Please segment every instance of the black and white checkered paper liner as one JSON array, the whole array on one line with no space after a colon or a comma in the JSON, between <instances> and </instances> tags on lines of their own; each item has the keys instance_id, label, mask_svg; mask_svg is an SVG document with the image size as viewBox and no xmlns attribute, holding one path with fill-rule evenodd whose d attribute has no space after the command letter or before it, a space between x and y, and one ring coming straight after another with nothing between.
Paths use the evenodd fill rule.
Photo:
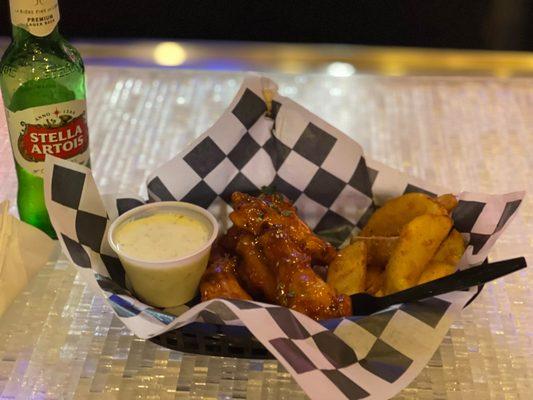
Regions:
<instances>
[{"instance_id":1,"label":"black and white checkered paper liner","mask_svg":"<svg viewBox=\"0 0 533 400\"><path fill-rule=\"evenodd\" d=\"M389 398L411 382L433 355L450 326L474 292L455 292L400 306L366 317L349 317L319 323L301 314L283 307L263 303L231 300L213 300L192 306L178 317L140 302L126 289L124 269L106 240L107 230L112 220L124 212L144 203L143 199L130 196L101 196L89 169L54 157L47 157L45 176L45 197L51 219L65 253L94 287L102 292L120 319L140 338L150 338L195 321L229 325L245 325L286 368L312 399L332 399ZM158 169L148 180L148 193L152 201L177 200L189 201L208 209L226 226L230 210L229 197L234 190L257 193L262 186L274 186L294 201L302 217L314 230L338 244L365 224L371 214L384 200L407 192L418 191L436 195L451 191L421 181L364 157L360 146L341 132L289 99L275 94L272 110L273 120L265 115L266 105L262 95L264 89L277 90L276 85L267 78L247 78L232 103L216 123L178 155ZM469 244L461 262L462 269L484 261L492 245L514 216L524 196L523 192L495 195L462 192L458 194L459 204L453 214L454 224Z\"/></svg>"}]
</instances>

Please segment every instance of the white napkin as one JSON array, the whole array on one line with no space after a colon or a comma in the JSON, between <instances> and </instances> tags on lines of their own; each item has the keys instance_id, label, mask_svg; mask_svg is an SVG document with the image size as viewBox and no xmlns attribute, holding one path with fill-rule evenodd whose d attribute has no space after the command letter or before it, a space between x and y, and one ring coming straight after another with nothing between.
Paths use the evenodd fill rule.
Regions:
<instances>
[{"instance_id":1,"label":"white napkin","mask_svg":"<svg viewBox=\"0 0 533 400\"><path fill-rule=\"evenodd\" d=\"M57 252L57 243L43 232L36 228L21 221L9 214L9 203L7 200L0 203L0 317L13 300L32 278Z\"/></svg>"}]
</instances>

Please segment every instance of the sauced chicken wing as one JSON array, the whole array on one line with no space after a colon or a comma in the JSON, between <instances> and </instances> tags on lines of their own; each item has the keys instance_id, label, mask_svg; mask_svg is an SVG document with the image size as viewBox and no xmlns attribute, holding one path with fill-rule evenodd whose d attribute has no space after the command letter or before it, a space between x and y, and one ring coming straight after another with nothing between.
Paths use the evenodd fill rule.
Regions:
<instances>
[{"instance_id":1,"label":"sauced chicken wing","mask_svg":"<svg viewBox=\"0 0 533 400\"><path fill-rule=\"evenodd\" d=\"M231 226L227 232L219 238L219 243L226 251L235 253L237 244L240 237L244 232L235 225Z\"/></svg>"},{"instance_id":2,"label":"sauced chicken wing","mask_svg":"<svg viewBox=\"0 0 533 400\"><path fill-rule=\"evenodd\" d=\"M220 245L227 251L239 255L239 261L237 264L236 271L239 281L247 292L258 300L275 301L275 297L276 279L274 274L266 263L260 247L258 246L256 237L234 225L219 240Z\"/></svg>"},{"instance_id":3,"label":"sauced chicken wing","mask_svg":"<svg viewBox=\"0 0 533 400\"><path fill-rule=\"evenodd\" d=\"M317 320L347 316L352 313L350 296L338 295L334 289L320 278L312 269L310 256L301 251L300 247L287 232L279 229L271 229L262 235L260 240L265 256L277 273L277 292L276 297L277 303L303 313Z\"/></svg>"},{"instance_id":4,"label":"sauced chicken wing","mask_svg":"<svg viewBox=\"0 0 533 400\"><path fill-rule=\"evenodd\" d=\"M237 274L245 289L255 298L259 300L266 300L270 302L274 302L276 298L276 288L277 284L275 275L266 262L262 251L257 242L256 238L252 235L248 233L244 233L239 237L236 247L236 251L240 258L240 262L237 267Z\"/></svg>"},{"instance_id":5,"label":"sauced chicken wing","mask_svg":"<svg viewBox=\"0 0 533 400\"><path fill-rule=\"evenodd\" d=\"M337 294L335 290L314 272L310 265L328 265L336 256L336 249L325 241L315 235L296 213L296 209L285 196L279 194L265 195L255 197L235 191L231 198L234 211L229 215L234 225L219 240L219 245L214 252L200 286L203 301L217 297L251 299L250 294L254 299L282 305L303 313L317 320L340 317L351 314L351 297Z\"/></svg>"},{"instance_id":6,"label":"sauced chicken wing","mask_svg":"<svg viewBox=\"0 0 533 400\"><path fill-rule=\"evenodd\" d=\"M309 227L299 218L294 207L282 194L266 195L255 197L239 192L234 192L231 198L234 211L230 214L230 218L234 224L238 229L246 231L254 235L259 235L266 229L271 228L275 228L283 230L295 241L300 244L302 250L311 256L313 263L325 265L330 263L336 257L336 250L332 245L313 234Z\"/></svg>"},{"instance_id":7,"label":"sauced chicken wing","mask_svg":"<svg viewBox=\"0 0 533 400\"><path fill-rule=\"evenodd\" d=\"M236 270L237 262L236 258L224 252L218 248L213 248L208 266L202 277L200 284L201 301L205 301L217 298L235 299L252 300L252 298L240 285L236 276Z\"/></svg>"}]
</instances>

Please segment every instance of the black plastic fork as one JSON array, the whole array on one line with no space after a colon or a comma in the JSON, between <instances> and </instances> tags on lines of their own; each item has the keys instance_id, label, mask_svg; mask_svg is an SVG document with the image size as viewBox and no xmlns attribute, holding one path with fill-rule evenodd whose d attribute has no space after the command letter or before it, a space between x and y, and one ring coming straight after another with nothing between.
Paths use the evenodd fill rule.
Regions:
<instances>
[{"instance_id":1,"label":"black plastic fork","mask_svg":"<svg viewBox=\"0 0 533 400\"><path fill-rule=\"evenodd\" d=\"M478 266L463 270L442 278L389 295L381 297L377 297L364 293L355 294L351 296L353 315L359 316L368 315L387 308L393 305L420 300L430 297L447 293L458 290L463 290L486 283L526 267L527 263L524 257L515 258L491 263L485 263Z\"/></svg>"}]
</instances>

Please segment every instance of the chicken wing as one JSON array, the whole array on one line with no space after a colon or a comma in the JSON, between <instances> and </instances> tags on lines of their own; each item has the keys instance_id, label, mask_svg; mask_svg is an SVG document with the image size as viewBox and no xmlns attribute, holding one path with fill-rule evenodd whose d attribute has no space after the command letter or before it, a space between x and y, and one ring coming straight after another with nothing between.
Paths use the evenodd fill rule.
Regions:
<instances>
[{"instance_id":1,"label":"chicken wing","mask_svg":"<svg viewBox=\"0 0 533 400\"><path fill-rule=\"evenodd\" d=\"M334 289L320 278L311 267L311 257L301 251L300 247L287 232L280 229L270 229L259 238L266 258L277 272L277 284L276 303L303 313L317 320L347 316L352 314L351 301L350 297L345 295L337 295Z\"/></svg>"},{"instance_id":2,"label":"chicken wing","mask_svg":"<svg viewBox=\"0 0 533 400\"><path fill-rule=\"evenodd\" d=\"M228 229L226 233L219 238L219 243L226 251L234 253L236 250L237 244L241 235L246 232L240 229L235 225L234 225Z\"/></svg>"},{"instance_id":3,"label":"chicken wing","mask_svg":"<svg viewBox=\"0 0 533 400\"><path fill-rule=\"evenodd\" d=\"M236 251L240 258L237 268L238 277L244 287L255 299L262 300L266 300L269 302L274 302L276 298L276 288L277 284L275 275L268 265L260 248L255 237L248 233L244 233L239 238L236 247Z\"/></svg>"},{"instance_id":4,"label":"chicken wing","mask_svg":"<svg viewBox=\"0 0 533 400\"><path fill-rule=\"evenodd\" d=\"M221 238L211 258L209 266L201 282L200 288L203 300L219 297L232 298L263 300L291 308L318 320L345 316L351 314L351 298L338 293L313 271L312 265L327 265L336 257L336 250L332 245L316 236L297 214L296 209L286 197L280 194L265 194L255 197L235 191L231 198L234 211L229 215L234 225Z\"/></svg>"},{"instance_id":5,"label":"chicken wing","mask_svg":"<svg viewBox=\"0 0 533 400\"><path fill-rule=\"evenodd\" d=\"M239 192L234 192L231 197L234 210L229 217L237 228L248 232L254 235L259 235L265 230L271 228L276 228L287 232L293 240L300 244L301 249L312 257L312 262L315 264L327 265L336 257L336 249L329 243L316 236L306 224L298 216L295 208L282 194L266 195L258 198Z\"/></svg>"},{"instance_id":6,"label":"chicken wing","mask_svg":"<svg viewBox=\"0 0 533 400\"><path fill-rule=\"evenodd\" d=\"M252 298L240 285L236 276L236 270L237 262L236 258L229 255L218 248L214 247L210 258L208 266L201 279L200 286L201 301L205 301L217 298L235 299L252 300Z\"/></svg>"}]
</instances>

